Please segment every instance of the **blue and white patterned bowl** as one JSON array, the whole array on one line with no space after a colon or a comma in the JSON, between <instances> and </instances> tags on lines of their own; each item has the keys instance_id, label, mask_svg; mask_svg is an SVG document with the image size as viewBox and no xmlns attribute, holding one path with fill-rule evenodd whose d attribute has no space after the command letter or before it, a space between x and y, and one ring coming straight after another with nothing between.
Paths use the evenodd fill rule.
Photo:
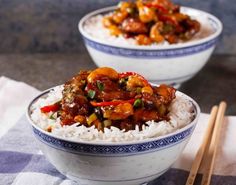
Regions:
<instances>
[{"instance_id":1,"label":"blue and white patterned bowl","mask_svg":"<svg viewBox=\"0 0 236 185\"><path fill-rule=\"evenodd\" d=\"M222 31L222 23L214 16L208 13L198 10L186 7L181 7L181 11L191 16L201 22L203 28L207 25L209 26L212 32L210 35L200 39L172 45L154 46L139 46L123 45L105 41L91 36L85 31L84 26L85 22L90 18L99 14L105 14L115 9L117 7L108 7L91 12L81 19L79 23L79 30L82 35L88 51L96 65L100 67L103 66L108 66L114 68L118 71L135 71L146 77L150 81L157 84L165 83L168 84L179 84L186 81L194 76L206 63L213 51L218 37Z\"/></svg>"},{"instance_id":2,"label":"blue and white patterned bowl","mask_svg":"<svg viewBox=\"0 0 236 185\"><path fill-rule=\"evenodd\" d=\"M170 134L155 138L138 141L118 143L78 142L52 135L52 134L41 129L31 120L31 108L33 103L39 98L46 95L49 91L49 89L35 98L29 105L27 115L29 121L32 126L33 132L38 141L40 148L46 157L61 173L83 185L133 185L142 184L155 179L168 170L171 166L181 154L185 146L188 142L198 120L200 113L200 109L198 105L194 100L180 92L177 92L177 96L181 96L192 102L196 116L192 122L186 126Z\"/></svg>"}]
</instances>

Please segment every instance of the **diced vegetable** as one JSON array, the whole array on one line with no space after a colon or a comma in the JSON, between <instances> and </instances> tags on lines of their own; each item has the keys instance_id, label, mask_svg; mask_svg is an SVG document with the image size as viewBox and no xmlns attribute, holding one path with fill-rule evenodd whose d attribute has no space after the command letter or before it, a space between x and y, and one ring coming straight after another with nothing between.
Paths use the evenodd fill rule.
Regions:
<instances>
[{"instance_id":1,"label":"diced vegetable","mask_svg":"<svg viewBox=\"0 0 236 185\"><path fill-rule=\"evenodd\" d=\"M88 97L92 99L94 99L95 95L96 95L96 91L92 90L89 90L88 93Z\"/></svg>"},{"instance_id":2,"label":"diced vegetable","mask_svg":"<svg viewBox=\"0 0 236 185\"><path fill-rule=\"evenodd\" d=\"M57 114L56 116L56 112L54 112L50 115L49 119L54 120L56 120Z\"/></svg>"},{"instance_id":3,"label":"diced vegetable","mask_svg":"<svg viewBox=\"0 0 236 185\"><path fill-rule=\"evenodd\" d=\"M97 117L95 113L92 113L87 119L87 124L90 126L92 122L93 122L98 119L97 118Z\"/></svg>"},{"instance_id":4,"label":"diced vegetable","mask_svg":"<svg viewBox=\"0 0 236 185\"><path fill-rule=\"evenodd\" d=\"M136 99L133 105L133 106L137 108L138 107L142 106L142 102L143 103L141 99Z\"/></svg>"},{"instance_id":5,"label":"diced vegetable","mask_svg":"<svg viewBox=\"0 0 236 185\"><path fill-rule=\"evenodd\" d=\"M42 113L55 112L59 110L60 108L60 104L58 101L57 103L50 105L45 106L40 108L40 109Z\"/></svg>"},{"instance_id":6,"label":"diced vegetable","mask_svg":"<svg viewBox=\"0 0 236 185\"><path fill-rule=\"evenodd\" d=\"M102 82L98 81L97 82L97 86L100 91L103 91L104 89L104 84Z\"/></svg>"}]
</instances>

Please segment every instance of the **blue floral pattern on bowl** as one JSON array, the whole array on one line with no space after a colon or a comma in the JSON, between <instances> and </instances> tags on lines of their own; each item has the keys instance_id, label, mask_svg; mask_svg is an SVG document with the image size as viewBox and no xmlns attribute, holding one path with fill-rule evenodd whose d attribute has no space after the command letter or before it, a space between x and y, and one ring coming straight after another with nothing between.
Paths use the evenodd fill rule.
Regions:
<instances>
[{"instance_id":1,"label":"blue floral pattern on bowl","mask_svg":"<svg viewBox=\"0 0 236 185\"><path fill-rule=\"evenodd\" d=\"M34 127L33 126L33 131L36 137L42 142L52 147L69 152L74 153L78 153L86 155L100 155L104 156L108 155L109 157L114 156L120 155L124 156L131 155L135 155L138 153L147 153L152 152L166 148L170 147L181 142L189 137L194 129L195 125L194 125L189 128L177 134L152 141L144 142L136 144L118 145L101 145L87 144L69 141L59 139L49 135L42 132L38 129Z\"/></svg>"},{"instance_id":2,"label":"blue floral pattern on bowl","mask_svg":"<svg viewBox=\"0 0 236 185\"><path fill-rule=\"evenodd\" d=\"M195 54L208 49L209 48L213 47L216 43L217 39L213 39L207 42L197 45L187 47L183 48L171 49L172 50L164 49L158 50L156 49L150 50L132 49L117 47L107 45L96 42L84 37L83 37L86 44L94 49L108 54L122 56L134 58L150 58L148 59L156 58L154 59L161 58L172 58L189 55Z\"/></svg>"}]
</instances>

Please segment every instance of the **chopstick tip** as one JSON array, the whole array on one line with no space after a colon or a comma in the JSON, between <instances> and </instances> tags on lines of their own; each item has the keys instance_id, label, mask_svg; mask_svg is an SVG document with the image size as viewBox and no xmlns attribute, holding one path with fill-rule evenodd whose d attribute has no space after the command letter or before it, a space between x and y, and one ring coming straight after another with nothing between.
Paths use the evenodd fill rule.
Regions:
<instances>
[{"instance_id":1,"label":"chopstick tip","mask_svg":"<svg viewBox=\"0 0 236 185\"><path fill-rule=\"evenodd\" d=\"M226 106L227 106L227 105L226 101L222 101L221 100L220 105L224 106L222 105Z\"/></svg>"}]
</instances>

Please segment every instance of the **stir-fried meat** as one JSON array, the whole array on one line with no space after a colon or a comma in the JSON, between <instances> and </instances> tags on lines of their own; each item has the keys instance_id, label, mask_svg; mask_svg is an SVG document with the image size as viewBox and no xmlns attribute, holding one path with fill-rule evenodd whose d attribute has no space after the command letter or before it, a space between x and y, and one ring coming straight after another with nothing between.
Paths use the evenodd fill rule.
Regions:
<instances>
[{"instance_id":1,"label":"stir-fried meat","mask_svg":"<svg viewBox=\"0 0 236 185\"><path fill-rule=\"evenodd\" d=\"M173 99L175 98L175 94L176 90L172 87L165 85L161 85L158 87L154 87L154 91L158 96L159 94L160 100L161 102L166 105L170 104Z\"/></svg>"},{"instance_id":2,"label":"stir-fried meat","mask_svg":"<svg viewBox=\"0 0 236 185\"><path fill-rule=\"evenodd\" d=\"M123 120L134 114L133 106L129 103L123 103L121 104L120 104L114 107L105 109L103 111L103 117L111 120Z\"/></svg>"},{"instance_id":3,"label":"stir-fried meat","mask_svg":"<svg viewBox=\"0 0 236 185\"><path fill-rule=\"evenodd\" d=\"M87 91L92 90L96 91L96 96L97 100L102 101L111 101L115 99L120 99L124 100L125 99L129 99L135 96L135 95L133 92L125 91L122 89L121 90L120 84L117 83L117 80L114 81L106 76L104 76L98 75L96 79L95 79L93 83L87 84L86 89Z\"/></svg>"},{"instance_id":4,"label":"stir-fried meat","mask_svg":"<svg viewBox=\"0 0 236 185\"><path fill-rule=\"evenodd\" d=\"M74 123L79 123L85 126L90 126L94 125L98 130L104 130L105 127L109 128L112 126L117 127L126 131L133 129L137 126L141 129L143 124L151 120L157 121L168 120L168 108L170 104L175 97L175 89L166 85L161 85L157 87L151 86L144 77L136 73L131 72L123 73L118 73L114 70L110 68L99 68L93 71L81 72L76 76L74 77L64 85L64 89L62 93L63 97L61 102L59 103L47 106L41 109L45 113L51 111L59 111L62 125L70 125Z\"/></svg>"},{"instance_id":5,"label":"stir-fried meat","mask_svg":"<svg viewBox=\"0 0 236 185\"><path fill-rule=\"evenodd\" d=\"M148 31L148 29L146 25L139 20L137 19L132 18L128 18L124 20L121 26L122 31L126 32L127 33L131 33L140 34L147 33Z\"/></svg>"},{"instance_id":6,"label":"stir-fried meat","mask_svg":"<svg viewBox=\"0 0 236 185\"><path fill-rule=\"evenodd\" d=\"M88 100L83 90L86 84L87 76L88 76L88 72L80 72L79 75L78 75L74 77L64 85L63 96L62 103L61 118L62 124L71 124L77 122L73 119L78 115L84 115L88 114L89 109Z\"/></svg>"},{"instance_id":7,"label":"stir-fried meat","mask_svg":"<svg viewBox=\"0 0 236 185\"><path fill-rule=\"evenodd\" d=\"M135 124L133 124L133 120L127 119L122 121L119 123L119 128L122 130L129 131L130 130L134 130L135 128ZM137 125L141 128L139 123L136 123L136 125Z\"/></svg>"},{"instance_id":8,"label":"stir-fried meat","mask_svg":"<svg viewBox=\"0 0 236 185\"><path fill-rule=\"evenodd\" d=\"M141 122L139 121L143 122L150 121L150 120L159 121L163 119L159 114L158 111L154 110L147 110L143 109L139 109L137 110L136 110L134 114L134 118L135 122Z\"/></svg>"}]
</instances>

